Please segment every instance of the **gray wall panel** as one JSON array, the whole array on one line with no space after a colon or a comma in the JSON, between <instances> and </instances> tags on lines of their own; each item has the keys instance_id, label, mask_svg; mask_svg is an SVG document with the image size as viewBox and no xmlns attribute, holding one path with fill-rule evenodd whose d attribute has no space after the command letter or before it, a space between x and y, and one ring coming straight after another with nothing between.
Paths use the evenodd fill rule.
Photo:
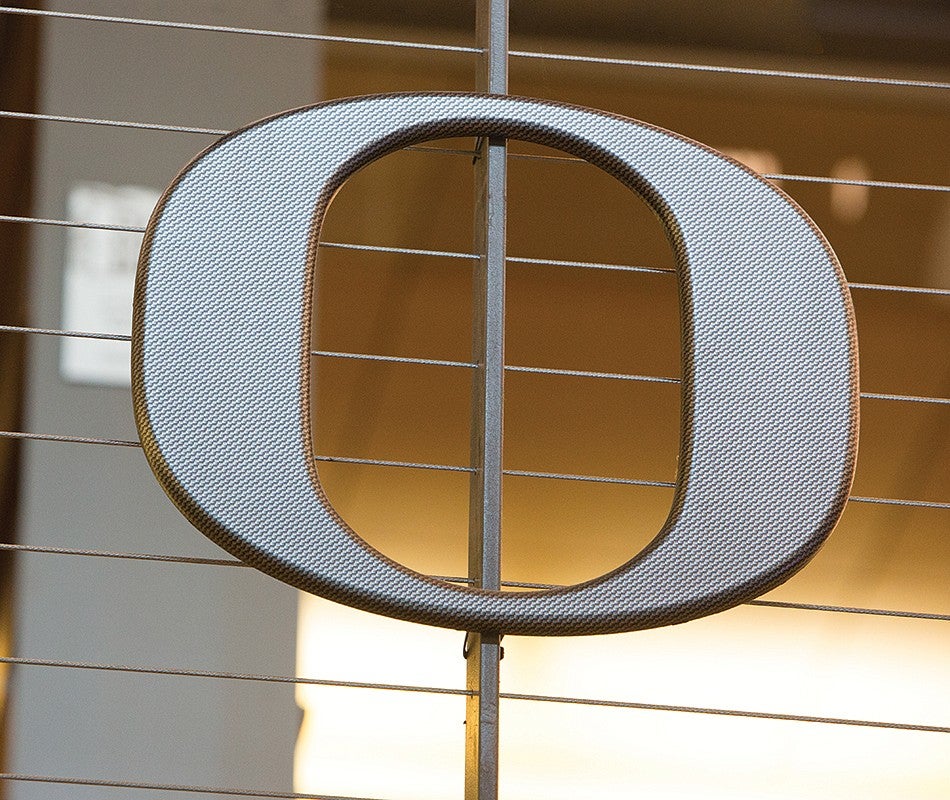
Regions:
<instances>
[{"instance_id":1,"label":"gray wall panel","mask_svg":"<svg viewBox=\"0 0 950 800\"><path fill-rule=\"evenodd\" d=\"M292 686L22 666L13 670L10 771L47 775L289 790L298 716ZM291 589L248 569L113 560L21 553L17 566L16 654L25 657L281 674L293 674L296 595ZM319 58L317 43L53 19L46 22L41 112L229 128L314 99ZM206 556L226 556L188 525L166 499L137 449L35 442L26 445L20 539L28 545ZM90 180L164 188L184 163L214 139L204 136L46 123L40 126L37 216L64 218L68 189L77 182ZM58 339L31 336L27 430L135 439L129 390L67 384L58 375ZM297 0L267 4L135 0L121 5L125 15L310 32L319 30L319 4ZM57 228L35 229L32 324L53 327L60 325L61 291L67 231ZM14 782L9 786L12 799L141 796L134 790L58 787ZM50 4L51 8L92 13L117 14L114 2Z\"/></svg>"}]
</instances>

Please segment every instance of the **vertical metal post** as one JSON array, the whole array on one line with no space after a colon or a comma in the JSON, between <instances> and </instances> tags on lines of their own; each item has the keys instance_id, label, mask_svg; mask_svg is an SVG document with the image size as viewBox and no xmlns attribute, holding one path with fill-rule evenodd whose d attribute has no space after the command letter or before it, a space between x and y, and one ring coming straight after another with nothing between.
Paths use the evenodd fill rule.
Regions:
<instances>
[{"instance_id":1,"label":"vertical metal post","mask_svg":"<svg viewBox=\"0 0 950 800\"><path fill-rule=\"evenodd\" d=\"M482 141L475 165L476 207L475 243L480 257L475 269L473 303L473 361L478 365L473 379L471 463L474 469L470 493L469 574L476 586L497 591L500 587L502 463L506 225L506 140L492 138ZM498 800L498 736L500 640L495 632L471 631L466 640L467 686L473 693L467 701L465 800ZM476 40L482 51L478 67L477 89L484 92L507 94L508 26L508 0L476 0Z\"/></svg>"}]
</instances>

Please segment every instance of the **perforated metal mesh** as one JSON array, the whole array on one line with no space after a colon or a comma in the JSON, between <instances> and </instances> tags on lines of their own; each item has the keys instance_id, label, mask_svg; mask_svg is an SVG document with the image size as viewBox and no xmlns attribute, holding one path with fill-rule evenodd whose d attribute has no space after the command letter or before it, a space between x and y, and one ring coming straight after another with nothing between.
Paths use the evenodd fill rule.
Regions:
<instances>
[{"instance_id":1,"label":"perforated metal mesh","mask_svg":"<svg viewBox=\"0 0 950 800\"><path fill-rule=\"evenodd\" d=\"M313 106L261 122L220 141L188 167L165 194L148 228L140 262L133 339L133 394L145 451L167 493L201 530L241 559L295 586L360 608L428 624L491 632L552 635L605 633L676 623L726 608L756 596L793 574L812 556L841 513L851 484L857 441L857 357L853 315L843 275L827 244L798 206L747 168L682 137L618 116L576 107L511 97L424 94L379 96ZM504 136L554 146L597 164L644 197L665 222L677 256L683 324L683 429L678 487L670 519L649 548L612 573L578 586L541 592L510 594L447 584L408 570L369 547L335 512L319 486L309 436L309 318L315 245L328 199L352 172L385 152L430 139L462 135Z\"/></svg>"}]
</instances>

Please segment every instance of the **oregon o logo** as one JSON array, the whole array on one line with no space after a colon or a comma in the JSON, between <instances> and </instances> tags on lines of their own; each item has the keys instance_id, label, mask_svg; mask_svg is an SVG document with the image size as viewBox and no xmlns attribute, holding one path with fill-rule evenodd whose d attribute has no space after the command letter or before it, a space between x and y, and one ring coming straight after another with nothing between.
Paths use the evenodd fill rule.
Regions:
<instances>
[{"instance_id":1,"label":"oregon o logo","mask_svg":"<svg viewBox=\"0 0 950 800\"><path fill-rule=\"evenodd\" d=\"M759 176L723 155L671 132L605 112L532 99L474 94L391 94L324 103L280 114L228 135L196 158L164 193L147 228L136 287L133 334L133 398L144 451L163 488L194 525L233 555L298 588L363 609L431 625L486 632L543 635L610 633L678 623L742 603L783 582L807 562L836 524L851 488L857 444L858 395L856 334L849 293L836 258L820 232L797 205ZM310 443L309 360L312 271L323 216L334 193L358 168L396 149L436 138L485 135L520 139L551 146L593 162L640 195L663 220L676 255L683 345L683 403L679 471L671 514L651 544L619 568L589 582L554 590L511 594L453 585L414 572L373 550L331 507L320 485Z\"/></svg>"}]
</instances>

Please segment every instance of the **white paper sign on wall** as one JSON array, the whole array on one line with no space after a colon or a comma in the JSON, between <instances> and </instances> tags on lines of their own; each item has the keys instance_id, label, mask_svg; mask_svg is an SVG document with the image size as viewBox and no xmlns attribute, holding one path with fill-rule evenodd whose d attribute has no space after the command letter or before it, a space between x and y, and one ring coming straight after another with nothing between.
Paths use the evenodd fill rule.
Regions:
<instances>
[{"instance_id":1,"label":"white paper sign on wall","mask_svg":"<svg viewBox=\"0 0 950 800\"><path fill-rule=\"evenodd\" d=\"M67 243L61 326L67 330L130 335L132 299L137 259L142 237L140 233L82 228L70 229ZM72 186L67 199L68 219L122 226L144 227L160 193L154 189L138 186L118 186L96 182L83 182ZM127 342L64 337L60 347L60 375L69 382L122 387L130 385L130 346Z\"/></svg>"}]
</instances>

